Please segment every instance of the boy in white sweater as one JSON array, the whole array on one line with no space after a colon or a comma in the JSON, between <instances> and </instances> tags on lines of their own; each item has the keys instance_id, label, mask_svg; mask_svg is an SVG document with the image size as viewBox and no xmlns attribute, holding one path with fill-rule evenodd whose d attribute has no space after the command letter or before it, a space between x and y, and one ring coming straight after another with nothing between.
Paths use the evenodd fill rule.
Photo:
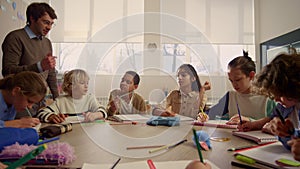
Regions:
<instances>
[{"instance_id":1,"label":"boy in white sweater","mask_svg":"<svg viewBox=\"0 0 300 169\"><path fill-rule=\"evenodd\" d=\"M88 90L88 86L89 78L88 74L83 70L79 69L74 69L64 74L64 79L62 87L66 95L62 95L56 98L56 100L50 105L40 110L37 116L42 122L59 123L64 122L67 115L75 115L79 113L82 113L84 117L86 122L91 121L98 119L103 119L107 117L106 109L102 106L101 106L94 96L90 94L87 94Z\"/></svg>"}]
</instances>

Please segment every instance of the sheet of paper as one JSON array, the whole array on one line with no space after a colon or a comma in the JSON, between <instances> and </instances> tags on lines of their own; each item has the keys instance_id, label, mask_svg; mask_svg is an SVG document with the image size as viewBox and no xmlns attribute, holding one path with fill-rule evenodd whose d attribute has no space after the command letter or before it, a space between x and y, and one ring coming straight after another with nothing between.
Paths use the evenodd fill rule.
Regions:
<instances>
[{"instance_id":1,"label":"sheet of paper","mask_svg":"<svg viewBox=\"0 0 300 169\"><path fill-rule=\"evenodd\" d=\"M296 161L293 157L290 151L286 150L281 143L282 142L276 142L268 145L239 152L236 154L240 154L251 158L255 160L260 163L267 164L273 168L281 168L280 166L276 164L276 160L283 158L286 159L294 161ZM294 167L284 167L287 168L296 168Z\"/></svg>"},{"instance_id":2,"label":"sheet of paper","mask_svg":"<svg viewBox=\"0 0 300 169\"><path fill-rule=\"evenodd\" d=\"M75 124L76 123L80 123L84 122L84 116L68 116L65 121L66 123L70 123Z\"/></svg>"},{"instance_id":3,"label":"sheet of paper","mask_svg":"<svg viewBox=\"0 0 300 169\"><path fill-rule=\"evenodd\" d=\"M184 160L180 161L171 161L157 162L153 161L154 164L157 169L163 169L167 168L174 169L183 169L187 166L189 162L192 162L189 160ZM141 161L126 163L120 163L116 165L115 169L148 169L149 167L146 160L142 161ZM114 164L94 164L84 163L82 169L91 169L108 168L112 168L110 167ZM207 160L204 161L208 162L212 167L212 169L219 169L216 165L211 162Z\"/></svg>"}]
</instances>

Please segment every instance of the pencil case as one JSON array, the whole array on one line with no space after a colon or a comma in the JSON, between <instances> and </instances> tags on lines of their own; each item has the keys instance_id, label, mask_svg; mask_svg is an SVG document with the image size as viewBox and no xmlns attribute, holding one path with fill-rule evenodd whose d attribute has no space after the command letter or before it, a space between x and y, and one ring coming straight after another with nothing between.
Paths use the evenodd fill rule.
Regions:
<instances>
[{"instance_id":1,"label":"pencil case","mask_svg":"<svg viewBox=\"0 0 300 169\"><path fill-rule=\"evenodd\" d=\"M22 145L23 144L29 144L27 145L35 144L38 142L39 136L36 130L32 128L19 128L3 127L5 128L0 128L0 137L1 135L0 144L0 153L4 147L7 146L14 144L17 142Z\"/></svg>"},{"instance_id":2,"label":"pencil case","mask_svg":"<svg viewBox=\"0 0 300 169\"><path fill-rule=\"evenodd\" d=\"M160 125L165 126L170 126L168 127L174 126L178 126L180 123L180 118L178 117L168 117L156 116L152 116L146 123L147 125L156 126Z\"/></svg>"},{"instance_id":3,"label":"pencil case","mask_svg":"<svg viewBox=\"0 0 300 169\"><path fill-rule=\"evenodd\" d=\"M54 166L60 165L64 165L69 164L76 159L75 154L74 148L69 144L65 142L61 142L57 143L53 143L47 144L47 148L40 154L36 156L27 162L26 165L56 165ZM23 144L25 145L21 145L17 143L12 145L4 147L3 151L0 154L0 161L6 163L6 164L15 162L16 161L23 157L28 153L37 148L38 146Z\"/></svg>"},{"instance_id":4,"label":"pencil case","mask_svg":"<svg viewBox=\"0 0 300 169\"><path fill-rule=\"evenodd\" d=\"M55 124L41 128L40 129L41 137L46 138L51 138L70 131L72 130L72 125L71 123L67 123L65 124Z\"/></svg>"}]
</instances>

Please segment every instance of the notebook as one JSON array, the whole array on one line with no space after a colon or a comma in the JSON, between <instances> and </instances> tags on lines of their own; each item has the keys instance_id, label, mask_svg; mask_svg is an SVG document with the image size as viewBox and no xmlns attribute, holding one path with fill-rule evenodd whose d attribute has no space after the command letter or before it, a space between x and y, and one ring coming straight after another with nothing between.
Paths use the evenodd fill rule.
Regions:
<instances>
[{"instance_id":1,"label":"notebook","mask_svg":"<svg viewBox=\"0 0 300 169\"><path fill-rule=\"evenodd\" d=\"M121 122L126 121L145 121L149 120L151 116L147 115L135 114L124 114L120 115L116 115L108 117L107 119L111 121ZM177 114L177 115L175 116L180 118L180 121L193 121L193 118Z\"/></svg>"},{"instance_id":2,"label":"notebook","mask_svg":"<svg viewBox=\"0 0 300 169\"><path fill-rule=\"evenodd\" d=\"M65 123L72 123L73 124L80 123L84 122L84 116L69 116L65 119Z\"/></svg>"},{"instance_id":3,"label":"notebook","mask_svg":"<svg viewBox=\"0 0 300 169\"><path fill-rule=\"evenodd\" d=\"M190 160L183 160L179 161L167 161L159 162L153 161L153 163L157 169L162 169L166 168L175 169L183 169L189 164ZM146 160L142 161L133 162L125 163L121 163L123 162L118 163L115 167L115 169L149 169L149 167ZM94 164L84 163L82 169L94 169L111 168L113 164ZM204 161L208 162L212 167L212 169L219 169L216 165L211 162L207 160Z\"/></svg>"},{"instance_id":4,"label":"notebook","mask_svg":"<svg viewBox=\"0 0 300 169\"><path fill-rule=\"evenodd\" d=\"M258 144L262 144L271 142L275 142L278 141L276 136L262 132L261 130L256 130L258 131L250 131L248 132L234 131L231 133L235 136L236 136L251 140L257 143Z\"/></svg>"},{"instance_id":5,"label":"notebook","mask_svg":"<svg viewBox=\"0 0 300 169\"><path fill-rule=\"evenodd\" d=\"M194 123L193 124L197 126L203 126L212 127L221 128L236 129L237 127L237 125L233 125L225 124L229 121L225 120L210 120L206 122L194 121Z\"/></svg>"},{"instance_id":6,"label":"notebook","mask_svg":"<svg viewBox=\"0 0 300 169\"><path fill-rule=\"evenodd\" d=\"M124 114L120 115L113 115L119 119L121 119L123 121L146 121L150 118L149 117L141 115L142 114Z\"/></svg>"},{"instance_id":7,"label":"notebook","mask_svg":"<svg viewBox=\"0 0 300 169\"><path fill-rule=\"evenodd\" d=\"M277 163L276 164L276 160L283 159L290 160L297 163L297 162L293 157L290 151L286 150L281 143L282 142L274 142L276 143L268 144L268 145L243 151L241 151L235 154L235 155L239 154L253 159L257 162L256 163L262 164L272 168L284 168ZM283 167L286 168L299 168L299 166L297 167Z\"/></svg>"}]
</instances>

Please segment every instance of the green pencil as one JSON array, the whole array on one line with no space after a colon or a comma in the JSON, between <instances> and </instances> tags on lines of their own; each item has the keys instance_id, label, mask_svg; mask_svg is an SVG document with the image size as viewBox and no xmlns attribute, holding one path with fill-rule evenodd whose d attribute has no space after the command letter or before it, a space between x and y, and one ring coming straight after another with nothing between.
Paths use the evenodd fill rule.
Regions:
<instances>
[{"instance_id":1,"label":"green pencil","mask_svg":"<svg viewBox=\"0 0 300 169\"><path fill-rule=\"evenodd\" d=\"M198 152L199 157L201 162L203 163L203 157L202 156L200 144L196 133L196 131L193 127L193 132L196 144Z\"/></svg>"}]
</instances>

